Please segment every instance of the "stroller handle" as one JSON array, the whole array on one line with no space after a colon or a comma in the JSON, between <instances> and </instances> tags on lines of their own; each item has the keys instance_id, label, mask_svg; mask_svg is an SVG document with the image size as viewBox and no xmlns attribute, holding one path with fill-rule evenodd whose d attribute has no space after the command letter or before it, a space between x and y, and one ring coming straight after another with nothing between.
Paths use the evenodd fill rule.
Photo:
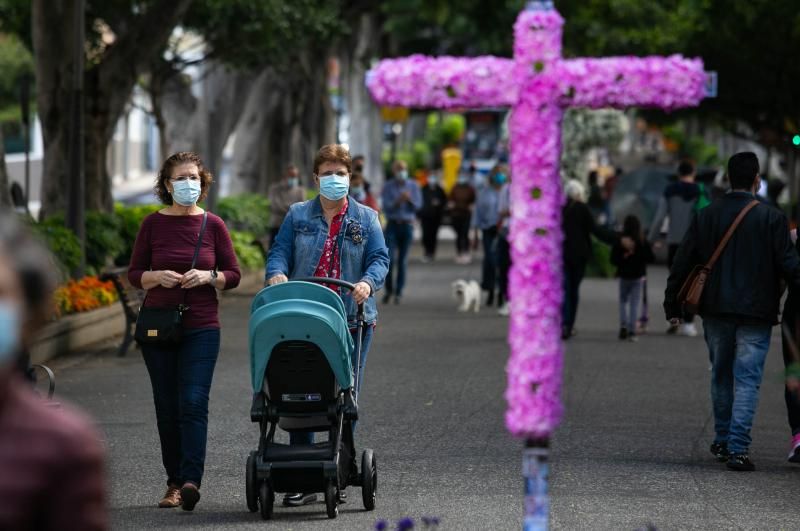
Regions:
<instances>
[{"instance_id":1,"label":"stroller handle","mask_svg":"<svg viewBox=\"0 0 800 531\"><path fill-rule=\"evenodd\" d=\"M355 285L349 282L340 279L324 277L305 277L301 278L290 279L294 281L308 282L320 284L326 284L333 285L347 289L351 292L355 290ZM363 320L364 316L364 303L359 303L357 310L357 320Z\"/></svg>"}]
</instances>

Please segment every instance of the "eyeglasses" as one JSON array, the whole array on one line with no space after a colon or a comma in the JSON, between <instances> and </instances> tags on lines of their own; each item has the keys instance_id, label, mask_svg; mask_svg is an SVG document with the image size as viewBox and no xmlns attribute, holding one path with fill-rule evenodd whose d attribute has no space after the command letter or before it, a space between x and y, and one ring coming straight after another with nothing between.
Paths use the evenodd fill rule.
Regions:
<instances>
[{"instance_id":1,"label":"eyeglasses","mask_svg":"<svg viewBox=\"0 0 800 531\"><path fill-rule=\"evenodd\" d=\"M349 176L347 172L343 170L339 170L341 171L334 172L330 171L319 175L320 179L322 177L329 177L335 175L340 177L344 177Z\"/></svg>"},{"instance_id":2,"label":"eyeglasses","mask_svg":"<svg viewBox=\"0 0 800 531\"><path fill-rule=\"evenodd\" d=\"M174 182L190 180L200 180L200 176L196 174L190 174L188 175L180 175L170 178L170 182Z\"/></svg>"}]
</instances>

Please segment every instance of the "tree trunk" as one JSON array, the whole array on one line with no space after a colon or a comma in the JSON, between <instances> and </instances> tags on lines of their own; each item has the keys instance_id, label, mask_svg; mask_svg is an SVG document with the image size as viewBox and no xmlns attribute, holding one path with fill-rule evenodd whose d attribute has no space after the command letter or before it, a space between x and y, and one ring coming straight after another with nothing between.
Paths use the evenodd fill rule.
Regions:
<instances>
[{"instance_id":1,"label":"tree trunk","mask_svg":"<svg viewBox=\"0 0 800 531\"><path fill-rule=\"evenodd\" d=\"M379 14L366 12L358 15L356 28L352 33L353 37L342 45L340 56L342 77L341 84L349 117L349 142L352 154L363 154L365 158L365 177L374 185L380 187L384 179L382 162L383 126L378 106L373 102L366 88L365 77L372 59L380 56L380 44L381 40Z\"/></svg>"},{"instance_id":2,"label":"tree trunk","mask_svg":"<svg viewBox=\"0 0 800 531\"><path fill-rule=\"evenodd\" d=\"M130 17L129 24L117 35L117 39L105 52L98 63L85 71L86 144L85 185L87 210L110 210L113 206L106 158L108 143L118 120L122 115L136 81L162 50L173 30L193 0L175 0L171 2L154 3L143 13ZM69 158L68 141L70 128L69 111L69 94L73 65L63 50L71 50L74 39L74 27L62 21L70 21L76 3L72 0L33 0L33 36L37 81L37 106L42 125L45 150L42 185L42 215L66 210L66 198L64 192L69 186L68 162Z\"/></svg>"},{"instance_id":3,"label":"tree trunk","mask_svg":"<svg viewBox=\"0 0 800 531\"><path fill-rule=\"evenodd\" d=\"M4 139L2 129L0 127L0 206L0 210L4 210L11 206L10 186L5 161Z\"/></svg>"}]
</instances>

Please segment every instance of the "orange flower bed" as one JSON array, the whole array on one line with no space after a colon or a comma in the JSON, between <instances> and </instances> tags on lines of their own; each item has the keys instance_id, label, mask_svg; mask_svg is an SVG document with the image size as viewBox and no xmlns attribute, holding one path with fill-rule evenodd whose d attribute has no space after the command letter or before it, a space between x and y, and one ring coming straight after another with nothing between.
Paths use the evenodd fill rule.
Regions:
<instances>
[{"instance_id":1,"label":"orange flower bed","mask_svg":"<svg viewBox=\"0 0 800 531\"><path fill-rule=\"evenodd\" d=\"M58 316L89 311L112 304L119 299L112 281L102 282L95 276L88 276L78 280L71 280L65 285L58 288L55 293L56 312Z\"/></svg>"}]
</instances>

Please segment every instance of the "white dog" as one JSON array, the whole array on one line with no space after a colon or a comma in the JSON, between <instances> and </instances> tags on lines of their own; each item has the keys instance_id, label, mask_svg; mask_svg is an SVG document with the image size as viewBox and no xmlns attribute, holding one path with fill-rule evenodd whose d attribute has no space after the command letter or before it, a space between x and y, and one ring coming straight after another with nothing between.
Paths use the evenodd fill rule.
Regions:
<instances>
[{"instance_id":1,"label":"white dog","mask_svg":"<svg viewBox=\"0 0 800 531\"><path fill-rule=\"evenodd\" d=\"M481 289L479 284L474 280L469 281L460 279L453 282L451 285L454 298L460 302L458 309L459 312L467 312L472 308L475 313L480 312L481 298Z\"/></svg>"}]
</instances>

